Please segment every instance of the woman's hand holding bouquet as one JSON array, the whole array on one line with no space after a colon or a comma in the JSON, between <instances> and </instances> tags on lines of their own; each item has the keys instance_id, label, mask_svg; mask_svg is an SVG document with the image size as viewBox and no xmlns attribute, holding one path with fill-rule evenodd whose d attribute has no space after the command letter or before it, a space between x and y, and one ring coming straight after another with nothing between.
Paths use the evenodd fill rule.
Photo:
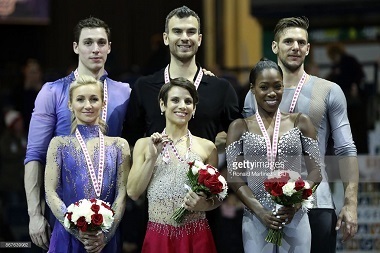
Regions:
<instances>
[{"instance_id":1,"label":"woman's hand holding bouquet","mask_svg":"<svg viewBox=\"0 0 380 253\"><path fill-rule=\"evenodd\" d=\"M301 208L305 211L312 207L313 198L312 194L316 188L316 184L311 190L309 183L300 177L299 173L292 171L286 171L275 171L273 175L267 178L264 182L264 187L272 199L276 203L276 207L273 211L273 216L267 213L260 218L266 223L269 228L269 231L265 241L281 246L282 232L281 230L286 224L290 223L296 211Z\"/></svg>"},{"instance_id":2,"label":"woman's hand holding bouquet","mask_svg":"<svg viewBox=\"0 0 380 253\"><path fill-rule=\"evenodd\" d=\"M68 229L78 229L79 233L79 239L84 245L86 251L90 253L94 252L99 252L103 249L106 244L105 239L103 232L107 232L111 227L113 223L114 219L114 212L111 208L109 204L101 200L97 199L83 199L71 204L67 209L64 220L64 226Z\"/></svg>"},{"instance_id":3,"label":"woman's hand holding bouquet","mask_svg":"<svg viewBox=\"0 0 380 253\"><path fill-rule=\"evenodd\" d=\"M221 202L227 195L227 189L228 191L227 183L224 177L220 174L216 168L206 163L206 165L199 161L196 161L189 163L189 169L187 175L189 182L190 186L185 186L189 191L185 198L185 203L180 207L176 209L172 217L177 223L181 223L185 215L189 210L198 211L205 210L207 205L206 200L214 202L213 196L216 196Z\"/></svg>"}]
</instances>

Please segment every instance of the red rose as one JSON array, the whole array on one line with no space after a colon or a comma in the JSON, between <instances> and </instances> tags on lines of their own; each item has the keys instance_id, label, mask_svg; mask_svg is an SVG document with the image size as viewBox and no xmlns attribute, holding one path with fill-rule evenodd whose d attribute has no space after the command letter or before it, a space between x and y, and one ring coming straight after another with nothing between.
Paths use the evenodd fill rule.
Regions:
<instances>
[{"instance_id":1,"label":"red rose","mask_svg":"<svg viewBox=\"0 0 380 253\"><path fill-rule=\"evenodd\" d=\"M219 173L215 173L217 174L212 175L207 179L204 181L204 185L209 189L212 194L217 194L221 192L222 192L223 188L223 184L219 181L218 176L219 178Z\"/></svg>"},{"instance_id":2,"label":"red rose","mask_svg":"<svg viewBox=\"0 0 380 253\"><path fill-rule=\"evenodd\" d=\"M312 189L304 189L302 194L302 198L305 199L306 199L310 196L312 195Z\"/></svg>"},{"instance_id":3,"label":"red rose","mask_svg":"<svg viewBox=\"0 0 380 253\"><path fill-rule=\"evenodd\" d=\"M94 203L91 207L91 210L97 214L100 209L100 206L95 204Z\"/></svg>"},{"instance_id":4,"label":"red rose","mask_svg":"<svg viewBox=\"0 0 380 253\"><path fill-rule=\"evenodd\" d=\"M103 222L103 215L99 214L95 214L91 215L91 223L96 226L100 226Z\"/></svg>"},{"instance_id":5,"label":"red rose","mask_svg":"<svg viewBox=\"0 0 380 253\"><path fill-rule=\"evenodd\" d=\"M83 232L87 231L87 223L84 216L81 216L77 221L77 227Z\"/></svg>"},{"instance_id":6,"label":"red rose","mask_svg":"<svg viewBox=\"0 0 380 253\"><path fill-rule=\"evenodd\" d=\"M279 196L283 194L282 187L280 184L276 183L277 184L274 184L271 190L270 194L274 196Z\"/></svg>"},{"instance_id":7,"label":"red rose","mask_svg":"<svg viewBox=\"0 0 380 253\"><path fill-rule=\"evenodd\" d=\"M266 179L264 182L264 186L266 191L269 192L271 192L271 190L273 187L275 183L272 179Z\"/></svg>"},{"instance_id":8,"label":"red rose","mask_svg":"<svg viewBox=\"0 0 380 253\"><path fill-rule=\"evenodd\" d=\"M211 176L208 172L208 171L204 169L200 169L198 172L198 183L199 183L204 185L204 181L208 179Z\"/></svg>"},{"instance_id":9,"label":"red rose","mask_svg":"<svg viewBox=\"0 0 380 253\"><path fill-rule=\"evenodd\" d=\"M302 189L303 187L304 189L305 183L300 177L295 183L295 190L298 191Z\"/></svg>"}]
</instances>

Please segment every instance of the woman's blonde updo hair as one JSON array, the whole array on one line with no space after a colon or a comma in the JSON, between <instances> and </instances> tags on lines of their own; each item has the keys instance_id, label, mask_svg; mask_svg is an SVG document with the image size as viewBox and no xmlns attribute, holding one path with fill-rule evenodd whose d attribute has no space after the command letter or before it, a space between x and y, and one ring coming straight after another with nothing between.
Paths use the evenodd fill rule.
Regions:
<instances>
[{"instance_id":1,"label":"woman's blonde updo hair","mask_svg":"<svg viewBox=\"0 0 380 253\"><path fill-rule=\"evenodd\" d=\"M98 86L101 92L101 100L103 104L104 100L104 92L103 85L100 81L95 79L94 77L86 75L82 75L77 77L75 81L71 83L69 91L69 104L72 104L73 100L73 90L81 86L86 85L94 85ZM107 126L105 121L99 115L99 127L103 134L106 134L107 130ZM77 120L72 110L71 115L71 134L72 132L73 134L77 127Z\"/></svg>"}]
</instances>

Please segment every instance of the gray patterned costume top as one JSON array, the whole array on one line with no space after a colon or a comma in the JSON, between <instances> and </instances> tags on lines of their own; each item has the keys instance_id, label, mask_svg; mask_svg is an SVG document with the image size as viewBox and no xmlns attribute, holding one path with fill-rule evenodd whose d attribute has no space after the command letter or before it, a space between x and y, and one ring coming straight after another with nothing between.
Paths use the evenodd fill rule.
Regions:
<instances>
[{"instance_id":1,"label":"gray patterned costume top","mask_svg":"<svg viewBox=\"0 0 380 253\"><path fill-rule=\"evenodd\" d=\"M276 207L275 203L266 192L264 188L264 181L272 172L269 166L264 166L267 159L267 149L264 137L254 133L246 131L242 135L240 139L230 144L226 150L228 174L228 181L233 182L235 176L244 176L249 188L251 189L256 199L268 210L272 210ZM267 243L265 239L269 229L251 210L245 208L242 224L242 230L243 244L245 252L250 252L254 249L255 252L268 253L279 253L292 252L299 253L310 252L310 247L311 235L308 217L301 209L295 214L291 222L282 228L283 235L281 247L274 244ZM288 170L295 171L301 174L301 159L313 159L316 165L312 170L320 170L320 156L317 141L311 138L303 136L299 128L295 127L286 132L279 138L277 155L274 170ZM245 166L239 175L239 170L234 162L245 161Z\"/></svg>"},{"instance_id":2,"label":"gray patterned costume top","mask_svg":"<svg viewBox=\"0 0 380 253\"><path fill-rule=\"evenodd\" d=\"M245 132L239 140L232 143L226 148L228 175L230 182L233 182L235 176L244 177L249 187L258 201L270 211L275 207L275 204L265 190L263 182L271 173L269 166L264 166L267 159L267 150L265 140L263 136L250 132ZM319 166L321 165L320 160L320 156L317 141L311 138L303 136L299 128L295 127L288 131L279 138L277 158L276 159L277 165L275 169L296 171L301 175L301 162L304 154L306 155L305 159L314 159ZM244 159L248 168L244 168L245 172L241 171L234 166L234 162L240 160ZM251 212L246 207L245 212Z\"/></svg>"}]
</instances>

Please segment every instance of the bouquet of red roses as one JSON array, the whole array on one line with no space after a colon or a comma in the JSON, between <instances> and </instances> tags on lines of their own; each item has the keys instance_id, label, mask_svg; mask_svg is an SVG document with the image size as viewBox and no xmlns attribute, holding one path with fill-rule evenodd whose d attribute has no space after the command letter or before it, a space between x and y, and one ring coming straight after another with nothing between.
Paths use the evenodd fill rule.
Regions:
<instances>
[{"instance_id":1,"label":"bouquet of red roses","mask_svg":"<svg viewBox=\"0 0 380 253\"><path fill-rule=\"evenodd\" d=\"M91 231L99 230L106 231L110 228L114 220L114 212L111 208L109 204L101 200L97 199L83 199L70 205L67 209L64 220L64 227L71 228L75 227L84 232L88 230Z\"/></svg>"},{"instance_id":2,"label":"bouquet of red roses","mask_svg":"<svg viewBox=\"0 0 380 253\"><path fill-rule=\"evenodd\" d=\"M264 181L264 186L266 191L270 194L271 198L276 204L284 206L291 206L295 204L301 203L302 209L306 211L312 207L313 198L312 194L315 190L317 185L315 185L311 190L309 183L303 180L297 172L281 170L282 171L275 171L275 173ZM269 229L268 235L265 240L268 242L281 246L282 234L282 230Z\"/></svg>"},{"instance_id":3,"label":"bouquet of red roses","mask_svg":"<svg viewBox=\"0 0 380 253\"><path fill-rule=\"evenodd\" d=\"M190 189L196 193L203 192L207 195L208 198L215 196L217 196L219 200L223 200L227 195L227 189L228 191L227 183L224 177L220 174L216 168L208 164L205 165L201 162L196 160L196 161L188 163L190 164L187 174L190 184L189 190ZM181 207L177 208L171 218L175 220L177 223L181 223L187 211L182 205Z\"/></svg>"}]
</instances>

